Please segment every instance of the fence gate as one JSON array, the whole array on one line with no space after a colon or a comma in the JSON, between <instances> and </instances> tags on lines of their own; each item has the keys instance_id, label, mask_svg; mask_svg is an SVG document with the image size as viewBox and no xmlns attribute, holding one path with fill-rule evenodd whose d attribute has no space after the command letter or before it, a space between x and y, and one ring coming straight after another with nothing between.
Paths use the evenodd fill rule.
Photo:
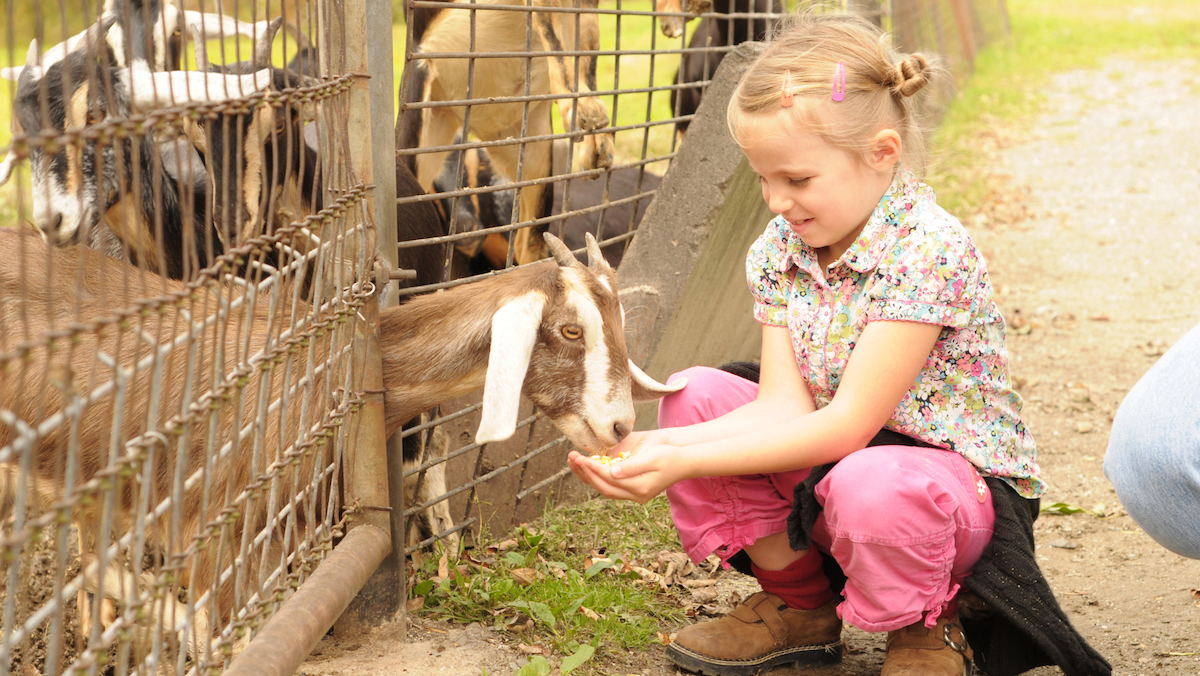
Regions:
<instances>
[{"instance_id":1,"label":"fence gate","mask_svg":"<svg viewBox=\"0 0 1200 676\"><path fill-rule=\"evenodd\" d=\"M7 0L3 128L12 131L0 191L0 474L4 483L0 528L0 674L203 673L218 672L311 573L352 521L365 522L375 497L345 492L367 456L381 404L371 399L379 369L366 362L378 295L374 264L378 234L367 209L373 186L369 155L362 158L360 98L366 98L365 42L345 18L341 3L135 0L32 2Z\"/></svg>"}]
</instances>

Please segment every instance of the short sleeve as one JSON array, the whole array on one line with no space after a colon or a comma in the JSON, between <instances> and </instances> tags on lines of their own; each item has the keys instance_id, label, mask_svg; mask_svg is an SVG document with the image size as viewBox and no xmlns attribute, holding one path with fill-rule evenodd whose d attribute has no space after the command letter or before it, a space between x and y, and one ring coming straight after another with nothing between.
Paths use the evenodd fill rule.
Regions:
<instances>
[{"instance_id":1,"label":"short sleeve","mask_svg":"<svg viewBox=\"0 0 1200 676\"><path fill-rule=\"evenodd\" d=\"M918 322L962 329L972 322L987 283L986 269L978 251L961 226L946 214L947 223L938 224L946 227L916 228L900 239L876 269L876 285L867 321L883 320Z\"/></svg>"},{"instance_id":2,"label":"short sleeve","mask_svg":"<svg viewBox=\"0 0 1200 676\"><path fill-rule=\"evenodd\" d=\"M790 283L790 277L787 273L779 272L778 263L784 253L784 244L773 221L750 248L746 262L747 281L754 300L753 313L756 320L766 325L779 326L787 326L787 294Z\"/></svg>"}]
</instances>

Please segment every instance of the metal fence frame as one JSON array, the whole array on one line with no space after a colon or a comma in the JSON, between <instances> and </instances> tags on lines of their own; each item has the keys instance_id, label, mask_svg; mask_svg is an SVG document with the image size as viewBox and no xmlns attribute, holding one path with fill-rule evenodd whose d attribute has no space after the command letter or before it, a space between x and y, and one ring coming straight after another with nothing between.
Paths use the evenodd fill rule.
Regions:
<instances>
[{"instance_id":1,"label":"metal fence frame","mask_svg":"<svg viewBox=\"0 0 1200 676\"><path fill-rule=\"evenodd\" d=\"M285 217L273 231L240 236L181 282L170 282L147 271L83 257L109 286L123 280L135 289L96 315L75 315L64 325L38 323L39 312L0 314L0 390L14 393L15 410L0 402L0 468L11 491L0 531L4 595L0 674L33 667L44 673L206 673L225 669L237 647L285 605L296 607L312 594L295 594L299 604L284 604L316 569L329 578L351 551L365 552L364 566L369 574L390 549L387 484L375 478L386 466L375 311L388 279L374 263L381 235L394 246L394 217L374 215L372 143L350 127L370 125L371 86L367 77L365 1L352 14L354 28L331 2L268 8L303 22L320 51L321 72L314 81L207 102L184 99L127 117L115 112L82 128L18 130L10 150L18 156L69 149L153 147L188 124L310 105L316 112L322 207ZM96 601L79 596L91 609L90 637L75 631L76 593L94 582L74 566L74 522L97 526L96 571L119 565L140 580L127 590L100 573L96 597L117 594L113 617ZM75 431L99 409L109 420L111 442L97 469L85 468ZM255 444L249 483L214 492L210 485L248 445ZM181 592L181 576L196 574L196 553L216 550L215 587ZM110 338L117 348L88 355L90 370L81 373L61 346ZM197 491L208 506L195 533L179 525L181 505ZM6 282L0 301L22 305L37 285L51 286L59 279ZM200 611L216 607L214 593L235 582L235 606L200 626ZM110 103L118 98L102 55L86 85L105 91ZM63 439L57 473L33 473L40 453L57 453L48 440ZM22 403L56 390L66 403L61 410L29 411ZM277 316L257 352L248 316ZM272 422L281 428L284 415L302 427L279 432L280 447L259 446ZM146 634L145 616L168 605L182 613ZM237 532L240 516L256 504L267 509L267 520ZM17 267L48 255L37 243L23 239ZM15 196L19 215L28 218L30 194L19 171ZM343 602L331 622L358 590L354 576L341 576ZM174 488L159 494L154 477L176 466ZM42 49L55 42L51 23L35 27ZM45 566L53 581L34 588L33 566ZM81 278L63 281L79 298L87 290ZM40 482L56 484L40 496L26 489ZM92 506L102 515L98 521L77 521ZM186 470L188 453L201 452L199 467ZM199 647L174 644L177 629ZM35 85L42 100L48 95L43 76ZM267 253L279 253L280 264L267 264ZM262 566L246 565L260 549ZM69 35L63 3L63 40ZM158 402L182 407L157 411ZM224 61L250 56L233 51ZM392 133L388 113L381 130ZM312 646L291 654L298 661ZM311 458L312 474L300 469Z\"/></svg>"}]
</instances>

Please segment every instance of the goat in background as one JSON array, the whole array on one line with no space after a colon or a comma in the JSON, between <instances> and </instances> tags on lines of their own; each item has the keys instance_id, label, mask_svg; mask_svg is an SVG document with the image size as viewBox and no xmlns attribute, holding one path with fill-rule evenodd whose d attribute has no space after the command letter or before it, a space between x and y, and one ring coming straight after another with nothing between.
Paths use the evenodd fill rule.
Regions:
<instances>
[{"instance_id":1,"label":"goat in background","mask_svg":"<svg viewBox=\"0 0 1200 676\"><path fill-rule=\"evenodd\" d=\"M179 177L169 171L161 146L152 138L125 138L104 142L92 138L53 154L40 145L30 149L34 223L51 243L62 245L88 238L103 224L121 240L129 260L173 278L188 277L219 253L222 246L209 233L204 180L185 159ZM27 135L43 129L42 106L48 108L50 129L59 134L100 124L110 117L123 118L187 100L222 101L264 88L270 82L267 70L245 76L177 71L153 72L138 64L125 68L99 66L87 50L71 52L45 70L38 66L37 42L33 41L18 83L13 122L14 132ZM97 36L111 28L114 22L110 17L94 25ZM189 150L176 144L177 156L186 158Z\"/></svg>"},{"instance_id":2,"label":"goat in background","mask_svg":"<svg viewBox=\"0 0 1200 676\"><path fill-rule=\"evenodd\" d=\"M34 225L54 244L81 242L118 259L135 262L176 279L189 276L222 251L221 241L214 241L208 228L206 176L195 150L171 131L160 138L151 137L102 143L93 140L52 153L40 145L30 149ZM179 66L183 25L202 40L204 28L235 29L253 34L259 26L209 14L178 11L173 4L150 0L110 0L104 15L83 33L39 55L37 40L31 42L25 66L18 72L13 124L14 135L52 131L58 134L95 125L112 116L121 117L188 100L219 100L255 91L266 84L261 74L256 78L215 79L194 74L148 75ZM11 152L0 165L0 186L8 180L17 159Z\"/></svg>"},{"instance_id":3,"label":"goat in background","mask_svg":"<svg viewBox=\"0 0 1200 676\"><path fill-rule=\"evenodd\" d=\"M729 47L749 41L764 40L777 19L768 15L781 15L786 11L781 0L712 0L711 11L720 14L731 14L740 12L755 15L734 17L708 16L702 17L688 44L689 49L717 47ZM728 50L712 52L685 52L682 56L675 80L677 85L710 80ZM678 134L686 134L691 118L699 107L703 87L697 86L671 90L671 106L675 116L689 116L688 120L677 121L675 125Z\"/></svg>"},{"instance_id":4,"label":"goat in background","mask_svg":"<svg viewBox=\"0 0 1200 676\"><path fill-rule=\"evenodd\" d=\"M577 143L575 159L584 170L612 166L613 133L600 131L609 125L607 108L593 93L596 89L596 56L588 54L576 56L572 65L569 58L538 56L539 51L583 51L599 49L599 31L596 13L572 14L534 11L534 35L529 34L525 12L487 10L487 3L504 4L507 0L488 0L473 12L465 11L466 3L447 2L445 9L415 9L412 20L421 26L414 52L468 52L471 48L471 15L475 14L475 52L525 52L528 39L533 41L532 58L475 58L470 98L523 97L528 76L529 95L559 94L558 106L564 129L587 132ZM548 135L553 131L550 99L523 103L474 104L470 116L469 133L485 141ZM407 91L400 96L406 102L454 101L468 98L468 58L414 60L406 73ZM452 106L406 111L399 120L398 148L448 146L463 127L465 106ZM522 159L520 144L494 146L489 150L496 172L515 181L519 162L522 181L547 178L551 171L551 141L526 142ZM544 183L519 189L519 221L531 221L549 213L550 201ZM544 258L545 246L536 233L525 227L514 234L514 258L519 265ZM422 187L430 192L445 160L446 152L417 154L412 169ZM534 7L560 7L564 0L535 0ZM578 7L596 8L598 0L581 0ZM523 129L524 107L528 106L528 127ZM576 68L583 77L575 81Z\"/></svg>"},{"instance_id":5,"label":"goat in background","mask_svg":"<svg viewBox=\"0 0 1200 676\"><path fill-rule=\"evenodd\" d=\"M186 383L199 376L238 393L172 442L141 459L140 481L123 481L116 492L115 531L128 528L140 502L173 496L181 521L148 527L146 546L158 548L190 600L184 604L171 589L151 604L148 579L122 564L120 548L110 546L110 565L102 571L96 563L99 543L108 541L101 501L85 502L71 514L84 540L83 588L122 605L122 616L137 625L143 642L159 631L170 638L205 594L209 604L196 612L176 665L208 651L210 627L230 627L240 600L259 592L260 561L286 543L253 548L235 563L236 543L256 534L282 532L269 505L297 504L289 516L302 533L310 505L330 500L327 490L311 483L316 468L332 462L331 449L309 437L336 402L284 400L283 411L270 404L307 381L309 396L331 397L345 375L344 359L331 351L333 335L351 328L337 323L276 366L268 354L282 342L280 313L292 303L259 301L230 308L228 322L244 331L202 331L193 350L174 349L161 357L162 382L154 380L155 369L130 369L147 351L145 340L155 339L160 350L175 337L171 327L190 326L215 309L229 289L207 285L195 288L162 278L151 285L171 301L138 316L135 328L77 333L69 350L52 350L48 336L64 324L108 316L110 306L135 307L138 302L126 280L142 272L82 247L48 249L33 233L0 230L0 297L22 299L22 304L0 304L0 325L34 338L20 359L0 335L0 360L11 375L0 382L0 409L21 424L0 424L0 476L8 493L26 487L43 507L68 499L106 468L115 427L126 446L115 457L142 452L136 441L153 439L148 430L183 429L184 414L197 405L208 412L207 399L192 400ZM557 240L547 235L554 259L439 293L418 296L380 313L386 429L390 435L423 410L483 387L484 395L477 443L503 440L514 434L521 394L531 399L580 449L592 454L617 443L634 428L633 402L656 399L683 386L682 381L663 386L646 376L627 358L615 273L602 258L594 240L588 239L589 265L585 267ZM68 404L76 384L95 390L113 370L97 359L101 349L127 371L122 387L123 413L114 421L111 394L87 405L77 427L62 426L30 439L17 430L35 428ZM236 495L269 466L281 471L265 496L254 492L229 515L223 502L206 496ZM174 475L202 478L175 496ZM311 314L314 326L332 318L329 306ZM79 279L79 285L30 283L48 278ZM259 448L247 429L261 429L266 436ZM77 467L71 485L64 486L66 466ZM196 558L189 567L177 565L189 552ZM29 474L17 474L23 462Z\"/></svg>"},{"instance_id":6,"label":"goat in background","mask_svg":"<svg viewBox=\"0 0 1200 676\"><path fill-rule=\"evenodd\" d=\"M612 170L596 180L574 179L553 182L551 215L597 207L614 202L618 202L605 208L572 215L561 221L549 222L546 227L550 232L558 233L571 250L585 249L585 234L590 233L599 240L606 262L615 269L622 260L626 242L604 243L607 239L636 229L654 195L637 196L656 190L661 181L660 175L638 167L625 167ZM441 197L435 201L439 217L448 225L453 214L456 232L470 232L509 224L516 190L502 187L509 182L492 171L490 156L483 147L453 152L447 156L442 172L434 182L434 191L445 194L460 189L495 188L499 189L456 197ZM458 277L505 268L507 253L507 242L504 236L493 232L474 239L463 240L456 247L458 254L454 272ZM566 153L566 143L560 139L553 144L555 159ZM463 177L456 187L455 180L459 161L464 163ZM565 172L565 166L558 166L553 173Z\"/></svg>"}]
</instances>

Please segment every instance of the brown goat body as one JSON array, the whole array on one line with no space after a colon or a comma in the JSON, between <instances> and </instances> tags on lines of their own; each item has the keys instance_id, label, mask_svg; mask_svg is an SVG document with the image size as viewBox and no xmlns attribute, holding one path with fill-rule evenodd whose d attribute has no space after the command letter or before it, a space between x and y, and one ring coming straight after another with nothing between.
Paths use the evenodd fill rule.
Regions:
<instances>
[{"instance_id":1,"label":"brown goat body","mask_svg":"<svg viewBox=\"0 0 1200 676\"><path fill-rule=\"evenodd\" d=\"M192 602L213 591L207 610L196 615L193 653L208 640L208 626L225 627L262 582L256 576L265 555L274 559L295 546L280 535L310 532L333 497L323 473L336 462L337 446L322 435L321 423L345 414L355 402L354 374L362 372L347 350L362 294L349 293L319 304L293 298L284 290L260 292L253 302L238 285L182 283L155 276L84 247L50 248L34 233L0 229L0 384L0 474L8 512L17 493L27 491L28 510L72 508L67 512L80 530L85 561L95 558L166 498L178 500L146 528L144 547L161 553L162 569L186 589ZM615 276L591 239L592 266L584 267L555 239L556 259L441 292L422 295L380 313L387 434L446 399L485 387L480 443L511 436L519 392L531 398L578 446L592 453L617 442L632 426L632 399L653 399L673 390L649 380L627 360ZM489 407L513 411L487 438ZM168 593L158 620L182 616ZM32 436L20 431L40 428L61 411L68 420ZM275 520L279 508L291 504L290 528ZM84 568L84 586L98 587L98 571ZM239 548L263 531L268 543ZM104 579L123 562L120 548ZM129 602L107 583L110 599ZM488 403L493 390L510 403ZM520 324L519 335L494 335ZM102 529L111 508L112 531ZM114 317L111 308L131 308ZM211 314L220 320L201 327ZM608 359L596 368L597 353Z\"/></svg>"}]
</instances>

